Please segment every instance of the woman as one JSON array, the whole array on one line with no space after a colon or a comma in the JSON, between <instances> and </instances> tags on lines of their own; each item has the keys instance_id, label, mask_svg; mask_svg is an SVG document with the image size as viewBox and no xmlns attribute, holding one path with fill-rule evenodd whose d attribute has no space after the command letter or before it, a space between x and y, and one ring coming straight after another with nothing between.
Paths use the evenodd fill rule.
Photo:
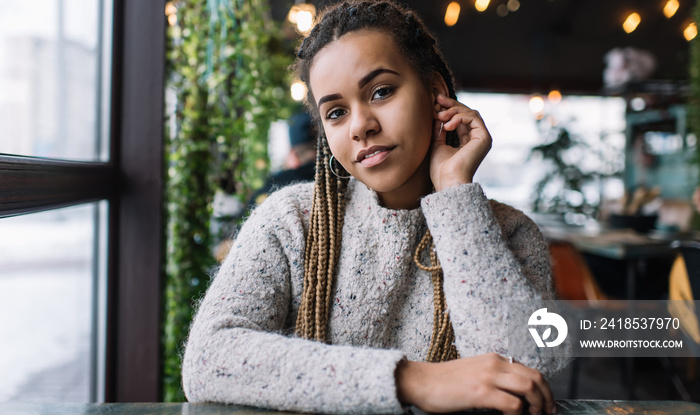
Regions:
<instances>
[{"instance_id":1,"label":"woman","mask_svg":"<svg viewBox=\"0 0 700 415\"><path fill-rule=\"evenodd\" d=\"M247 220L201 304L192 326L183 363L183 385L190 401L217 401L296 411L342 413L400 413L407 404L438 413L473 408L492 408L515 414L528 404L531 413L554 412L553 395L542 373L550 375L558 369L557 363L543 360L536 354L518 357L518 364L500 355L507 353L505 318L507 299L539 301L553 296L547 247L536 226L517 210L487 199L472 177L491 146L491 137L478 113L456 101L451 74L425 25L414 13L388 1L342 3L328 9L299 49L296 71L309 88L308 103L320 129L315 184L290 186L270 196Z\"/></svg>"}]
</instances>

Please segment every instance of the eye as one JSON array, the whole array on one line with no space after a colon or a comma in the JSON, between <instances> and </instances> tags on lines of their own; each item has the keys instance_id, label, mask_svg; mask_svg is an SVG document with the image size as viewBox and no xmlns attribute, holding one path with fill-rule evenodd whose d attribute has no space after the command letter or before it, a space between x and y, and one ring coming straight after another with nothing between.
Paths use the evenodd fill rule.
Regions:
<instances>
[{"instance_id":1,"label":"eye","mask_svg":"<svg viewBox=\"0 0 700 415\"><path fill-rule=\"evenodd\" d=\"M380 100L384 99L388 97L394 92L394 88L389 86L382 86L375 90L372 96L372 99Z\"/></svg>"},{"instance_id":2,"label":"eye","mask_svg":"<svg viewBox=\"0 0 700 415\"><path fill-rule=\"evenodd\" d=\"M332 110L326 113L326 119L334 120L339 118L344 115L346 111L342 109L332 109Z\"/></svg>"}]
</instances>

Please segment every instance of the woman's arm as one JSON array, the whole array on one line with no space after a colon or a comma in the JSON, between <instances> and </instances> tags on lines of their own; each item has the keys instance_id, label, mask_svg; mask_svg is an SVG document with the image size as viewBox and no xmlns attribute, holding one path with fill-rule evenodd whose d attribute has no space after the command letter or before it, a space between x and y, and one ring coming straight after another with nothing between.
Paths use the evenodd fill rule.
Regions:
<instances>
[{"instance_id":1,"label":"woman's arm","mask_svg":"<svg viewBox=\"0 0 700 415\"><path fill-rule=\"evenodd\" d=\"M551 270L546 242L534 223L523 214L510 207L488 202L479 184L463 184L424 197L422 204L444 274L444 287L447 304L457 340L457 348L462 356L493 352L508 354L507 334L508 312L517 310L518 306L528 302L534 304L553 297ZM551 366L534 356L517 356L519 361L547 373Z\"/></svg>"},{"instance_id":2,"label":"woman's arm","mask_svg":"<svg viewBox=\"0 0 700 415\"><path fill-rule=\"evenodd\" d=\"M430 395L431 402L443 405L451 401L444 394L454 394L455 403L495 408L508 412L518 410L519 397L525 397L533 411L550 409L553 403L549 387L541 374L550 375L561 369L562 360L540 358L533 345L532 354L516 357L519 363L511 364L495 353L508 355L508 309L525 300L533 304L553 296L547 247L535 224L522 214L507 206L489 203L478 184L464 184L429 195L422 200L422 207L443 269L445 299L455 333L455 343L462 359L446 363L423 365L423 374L416 379L420 382L433 382L441 388L441 393ZM452 379L451 385L473 385L465 392L440 382L448 378ZM401 376L397 376L399 391L403 389ZM432 389L423 387L423 391Z\"/></svg>"},{"instance_id":3,"label":"woman's arm","mask_svg":"<svg viewBox=\"0 0 700 415\"><path fill-rule=\"evenodd\" d=\"M409 392L408 402L417 400L434 409L453 410L463 405L496 408L509 412L519 410L517 403L522 396L529 403L531 413L554 410L551 392L541 373L552 374L562 366L562 360L540 358L536 350L518 357L523 364L503 363L506 359L494 353L507 354L509 307L515 306L514 300L534 304L553 295L547 247L535 224L521 213L504 205L489 203L478 184L472 184L474 173L491 147L492 139L479 113L448 97L437 95L437 102L443 109L436 114L435 132L431 162L431 178L437 192L423 198L422 205L444 274L444 292L458 350L463 359L440 364L421 364L422 373L414 363L399 368L396 376L400 393ZM455 131L459 138L458 148L446 145L446 131ZM425 381L434 387L415 389L410 386ZM412 395L411 390L433 391L428 395ZM463 390L453 385L465 384L474 386ZM453 380L450 384L442 383L445 378Z\"/></svg>"},{"instance_id":4,"label":"woman's arm","mask_svg":"<svg viewBox=\"0 0 700 415\"><path fill-rule=\"evenodd\" d=\"M508 309L517 309L515 301L536 303L544 299L553 299L553 287L547 246L536 225L522 213L505 205L489 202L478 184L472 183L474 174L491 146L492 139L479 113L444 95L438 95L436 99L442 110L435 114L436 135L431 156L431 178L437 191L422 200L423 211L435 243L445 279L444 284L447 305L450 312L460 354L466 356L493 351L504 354L508 353L506 324ZM562 366L551 361L543 362L535 351L519 358L526 365L537 368L548 375L557 371ZM458 148L452 148L446 144L446 131L455 131L459 138Z\"/></svg>"},{"instance_id":5,"label":"woman's arm","mask_svg":"<svg viewBox=\"0 0 700 415\"><path fill-rule=\"evenodd\" d=\"M308 220L305 206L300 206L294 194L306 189L295 186L272 196L252 214L243 226L230 252L200 305L192 326L183 361L183 385L189 401L214 401L294 411L340 413L396 413L402 410L396 396L394 379L396 364L405 357L400 351L336 346L291 337L303 277L304 227Z\"/></svg>"}]
</instances>

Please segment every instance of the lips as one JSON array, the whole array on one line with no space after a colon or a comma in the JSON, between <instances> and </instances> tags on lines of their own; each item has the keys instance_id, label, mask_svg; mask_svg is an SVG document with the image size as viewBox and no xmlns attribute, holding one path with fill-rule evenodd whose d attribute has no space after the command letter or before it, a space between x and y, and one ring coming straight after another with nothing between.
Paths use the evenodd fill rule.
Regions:
<instances>
[{"instance_id":1,"label":"lips","mask_svg":"<svg viewBox=\"0 0 700 415\"><path fill-rule=\"evenodd\" d=\"M357 154L356 161L366 167L371 167L376 165L380 163L385 160L393 149L393 147L377 146L373 146L362 150Z\"/></svg>"},{"instance_id":2,"label":"lips","mask_svg":"<svg viewBox=\"0 0 700 415\"><path fill-rule=\"evenodd\" d=\"M378 153L387 152L393 150L393 147L377 146L371 146L373 147L363 149L358 153L356 159L358 163L362 163L362 161L369 159L378 155Z\"/></svg>"}]
</instances>

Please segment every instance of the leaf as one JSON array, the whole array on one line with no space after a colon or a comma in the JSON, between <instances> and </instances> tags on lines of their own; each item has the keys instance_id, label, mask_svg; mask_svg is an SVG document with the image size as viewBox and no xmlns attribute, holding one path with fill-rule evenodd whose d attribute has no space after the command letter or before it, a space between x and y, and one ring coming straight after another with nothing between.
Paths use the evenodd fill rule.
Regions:
<instances>
[{"instance_id":1,"label":"leaf","mask_svg":"<svg viewBox=\"0 0 700 415\"><path fill-rule=\"evenodd\" d=\"M551 328L547 328L543 334L543 340L547 340L550 337L552 329Z\"/></svg>"}]
</instances>

